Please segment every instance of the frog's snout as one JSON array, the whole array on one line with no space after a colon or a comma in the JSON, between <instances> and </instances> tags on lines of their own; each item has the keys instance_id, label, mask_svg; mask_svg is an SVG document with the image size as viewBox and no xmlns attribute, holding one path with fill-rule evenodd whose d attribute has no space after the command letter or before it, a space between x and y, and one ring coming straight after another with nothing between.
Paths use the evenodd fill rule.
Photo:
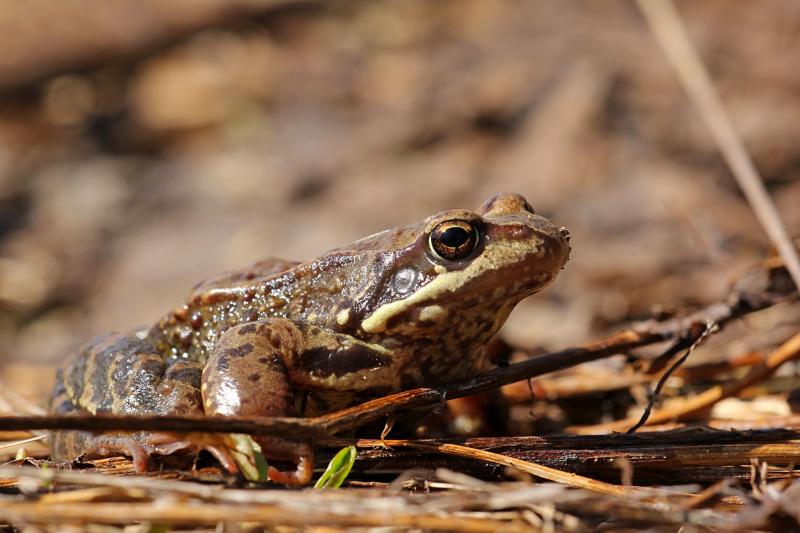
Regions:
<instances>
[{"instance_id":1,"label":"frog's snout","mask_svg":"<svg viewBox=\"0 0 800 533\"><path fill-rule=\"evenodd\" d=\"M571 241L571 235L569 231L566 227L562 226L558 228L557 234L562 247L565 251L565 255L564 262L565 264L571 250L570 239Z\"/></svg>"},{"instance_id":2,"label":"frog's snout","mask_svg":"<svg viewBox=\"0 0 800 533\"><path fill-rule=\"evenodd\" d=\"M558 227L553 224L547 219L537 216L534 224L535 232L539 238L533 247L538 247L545 252L543 256L537 254L537 259L545 268L553 271L557 271L564 267L569 258L571 250L570 241L571 236L569 231L565 226Z\"/></svg>"}]
</instances>

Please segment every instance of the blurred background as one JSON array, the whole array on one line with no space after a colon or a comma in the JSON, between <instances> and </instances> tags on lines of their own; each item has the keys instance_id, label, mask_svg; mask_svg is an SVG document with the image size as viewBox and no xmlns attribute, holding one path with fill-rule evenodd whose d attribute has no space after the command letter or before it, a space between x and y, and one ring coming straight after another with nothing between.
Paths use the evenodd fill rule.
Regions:
<instances>
[{"instance_id":1,"label":"blurred background","mask_svg":"<svg viewBox=\"0 0 800 533\"><path fill-rule=\"evenodd\" d=\"M524 348L561 348L590 339L631 320L720 300L734 277L771 253L766 239L632 1L488 0L280 1L258 0L31 0L3 3L0 16L0 381L29 399L39 401L50 388L53 367L73 348L95 334L147 325L181 302L196 282L267 256L306 259L381 229L407 223L447 208L472 208L501 190L522 192L539 212L572 230L573 256L554 286L518 307L504 332L507 341ZM733 119L794 236L800 232L800 5L793 0L753 3L716 1L676 3ZM782 308L781 321L797 321L797 310Z\"/></svg>"}]
</instances>

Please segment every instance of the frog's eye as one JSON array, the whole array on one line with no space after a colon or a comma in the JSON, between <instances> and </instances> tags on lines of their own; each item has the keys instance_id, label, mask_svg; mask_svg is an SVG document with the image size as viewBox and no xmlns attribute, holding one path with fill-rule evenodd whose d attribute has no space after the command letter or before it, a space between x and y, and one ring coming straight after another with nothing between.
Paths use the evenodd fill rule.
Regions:
<instances>
[{"instance_id":1,"label":"frog's eye","mask_svg":"<svg viewBox=\"0 0 800 533\"><path fill-rule=\"evenodd\" d=\"M460 220L449 221L443 222L436 226L430 235L429 241L432 252L437 256L446 260L458 260L467 257L475 248L478 241L477 236L477 232L473 225L468 222Z\"/></svg>"}]
</instances>

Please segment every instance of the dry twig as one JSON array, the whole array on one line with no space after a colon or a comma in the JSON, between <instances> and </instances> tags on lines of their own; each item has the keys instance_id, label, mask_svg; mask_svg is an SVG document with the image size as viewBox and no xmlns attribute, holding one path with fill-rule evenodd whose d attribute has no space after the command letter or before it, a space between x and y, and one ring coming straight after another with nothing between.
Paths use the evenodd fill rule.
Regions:
<instances>
[{"instance_id":1,"label":"dry twig","mask_svg":"<svg viewBox=\"0 0 800 533\"><path fill-rule=\"evenodd\" d=\"M485 463L513 459L614 482L620 478L616 465L619 460L630 461L636 481L666 484L693 482L715 482L726 477L747 477L751 459L758 459L774 465L800 463L800 433L797 418L773 422L777 426L759 430L718 430L699 428L625 434L580 436L570 435L557 435L537 437L485 437L445 443L498 454L499 458L475 457L479 462L469 462L436 454L413 452L406 449L427 447L433 451L442 443L431 441L387 440L385 448L377 439L360 439L356 443L360 450L354 471L373 474L395 474L411 468L450 468L481 477L496 476L496 468ZM353 442L343 439L319 442L321 446L330 447L330 452ZM553 480L553 473L525 470L535 475ZM774 475L781 477L786 473L776 471ZM328 457L320 457L321 463Z\"/></svg>"},{"instance_id":2,"label":"dry twig","mask_svg":"<svg viewBox=\"0 0 800 533\"><path fill-rule=\"evenodd\" d=\"M693 45L671 0L637 0L638 6L645 17L655 37L663 49L694 106L710 131L718 147L761 224L786 265L796 287L800 288L800 261L796 250L754 164L732 124L707 70Z\"/></svg>"},{"instance_id":3,"label":"dry twig","mask_svg":"<svg viewBox=\"0 0 800 533\"><path fill-rule=\"evenodd\" d=\"M622 497L642 497L646 495L639 489L610 484L583 476L501 454L456 444L446 443L425 443L410 441L396 441L391 445L396 446L401 443L406 446L462 457L479 461L486 461L511 467L547 480L552 481L576 488L581 488L609 496Z\"/></svg>"},{"instance_id":4,"label":"dry twig","mask_svg":"<svg viewBox=\"0 0 800 533\"><path fill-rule=\"evenodd\" d=\"M744 389L768 378L781 366L787 362L800 358L800 334L797 334L783 344L768 356L765 361L752 367L746 376L741 379L722 385L716 385L695 396L673 404L657 411L650 416L645 424L651 425L683 419L708 409L722 399L736 395ZM630 426L637 419L630 418L609 423L590 426L568 428L572 433L585 434L602 432L619 431Z\"/></svg>"},{"instance_id":5,"label":"dry twig","mask_svg":"<svg viewBox=\"0 0 800 533\"><path fill-rule=\"evenodd\" d=\"M663 387L669 378L679 366L683 364L693 352L703 341L709 335L717 330L716 324L706 324L702 331L691 343L686 350L683 356L679 358L661 375L651 393L648 403L643 412L639 420L626 431L629 433L633 433L646 423L649 417L656 400L660 394Z\"/></svg>"}]
</instances>

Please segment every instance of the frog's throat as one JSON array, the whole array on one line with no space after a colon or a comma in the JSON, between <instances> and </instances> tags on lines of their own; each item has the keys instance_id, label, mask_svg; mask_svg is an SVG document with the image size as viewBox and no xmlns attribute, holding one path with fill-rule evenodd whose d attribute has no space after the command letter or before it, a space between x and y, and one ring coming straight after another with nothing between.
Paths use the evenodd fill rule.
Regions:
<instances>
[{"instance_id":1,"label":"frog's throat","mask_svg":"<svg viewBox=\"0 0 800 533\"><path fill-rule=\"evenodd\" d=\"M541 240L522 248L517 244L495 244L492 250L485 250L483 254L462 270L450 271L440 274L434 279L414 293L403 299L387 303L379 307L363 320L361 326L366 333L380 333L387 329L388 321L393 317L399 315L413 306L436 298L448 292L453 293L471 281L478 278L489 271L515 264L521 264L526 259L541 259L547 252Z\"/></svg>"}]
</instances>

